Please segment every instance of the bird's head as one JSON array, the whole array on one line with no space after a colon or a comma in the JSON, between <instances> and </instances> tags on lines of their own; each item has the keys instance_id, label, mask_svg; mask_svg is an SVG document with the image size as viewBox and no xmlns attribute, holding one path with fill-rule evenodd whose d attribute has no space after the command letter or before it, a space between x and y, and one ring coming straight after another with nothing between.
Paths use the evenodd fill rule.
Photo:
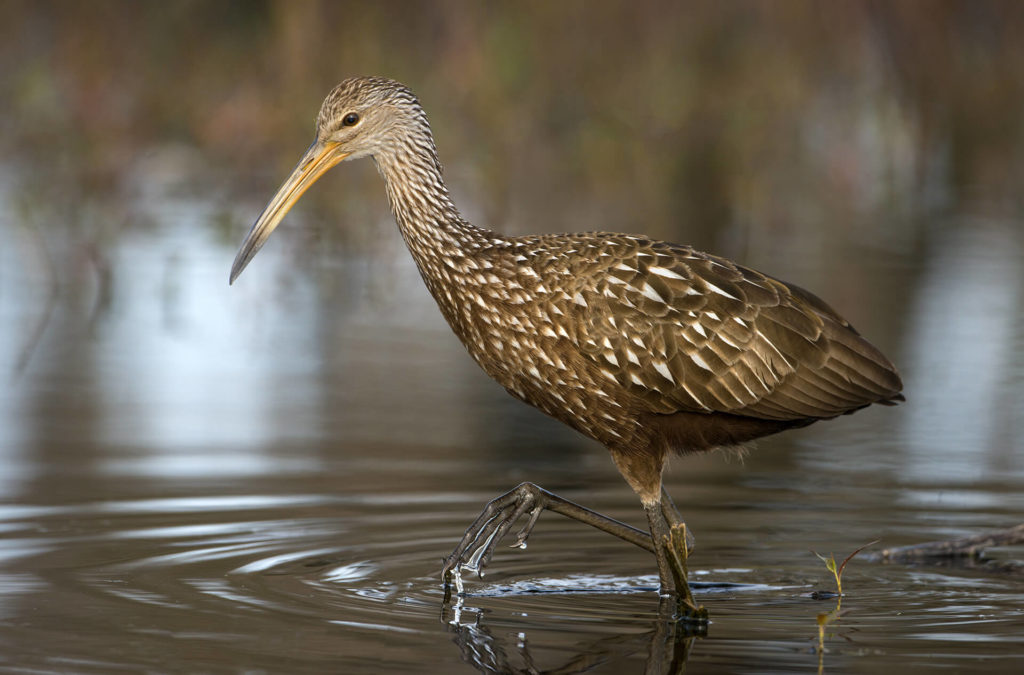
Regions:
<instances>
[{"instance_id":1,"label":"bird's head","mask_svg":"<svg viewBox=\"0 0 1024 675\"><path fill-rule=\"evenodd\" d=\"M257 253L286 214L308 188L328 170L344 160L376 155L394 148L403 137L400 131L419 127L429 133L429 126L417 99L407 87L392 80L376 77L359 77L345 80L333 89L322 104L316 123L317 137L254 224L243 243L233 263L230 278L231 284Z\"/></svg>"}]
</instances>

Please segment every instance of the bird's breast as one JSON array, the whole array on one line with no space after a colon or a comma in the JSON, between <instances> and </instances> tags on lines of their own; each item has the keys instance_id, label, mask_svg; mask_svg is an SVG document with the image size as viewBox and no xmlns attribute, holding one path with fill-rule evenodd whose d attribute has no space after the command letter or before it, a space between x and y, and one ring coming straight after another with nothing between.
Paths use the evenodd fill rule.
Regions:
<instances>
[{"instance_id":1,"label":"bird's breast","mask_svg":"<svg viewBox=\"0 0 1024 675\"><path fill-rule=\"evenodd\" d=\"M437 284L442 312L471 355L484 371L513 395L606 445L621 445L638 433L637 410L629 403L632 396L591 359L585 357L576 339L581 330L579 324L588 320L572 288L544 278L532 271L503 274L492 269L458 273L449 269L444 281Z\"/></svg>"}]
</instances>

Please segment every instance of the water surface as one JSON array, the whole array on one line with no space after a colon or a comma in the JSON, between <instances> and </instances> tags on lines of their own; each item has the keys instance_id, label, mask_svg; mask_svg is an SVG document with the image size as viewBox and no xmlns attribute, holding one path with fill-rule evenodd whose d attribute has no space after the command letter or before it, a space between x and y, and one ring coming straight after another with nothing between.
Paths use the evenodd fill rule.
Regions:
<instances>
[{"instance_id":1,"label":"water surface","mask_svg":"<svg viewBox=\"0 0 1024 675\"><path fill-rule=\"evenodd\" d=\"M811 597L834 588L830 575L810 550L841 557L875 538L889 547L960 536L1017 524L1024 509L1021 431L1021 230L1018 223L967 219L951 223L926 256L864 256L877 285L900 291L872 296L857 323L903 366L909 401L763 441L743 462L713 455L674 461L667 482L699 543L691 564L698 600L711 608L708 635L692 638L659 614L654 569L648 554L554 515L544 515L526 550L500 549L484 579L466 578L466 596L444 603L439 564L485 501L527 479L615 517L641 525L641 509L603 451L508 397L476 370L434 310L395 234L368 251L348 251L322 267L326 282L291 267L287 232L265 250L235 288L224 283L234 248L207 235L207 206L170 201L151 211L157 227L120 237L106 254L119 273L106 281L88 271L48 309L48 278L28 231L11 222L0 268L9 387L1 400L0 666L11 672L223 671L232 672L531 672L550 669L608 673L689 666L702 672L877 671L880 662L912 673L933 669L1015 671L1024 659L1024 578L975 566L914 567L853 560L844 577L846 596L818 654L818 616L836 609L836 600ZM805 260L794 271L842 297L844 283ZM1021 549L992 550L996 559L1020 560Z\"/></svg>"}]
</instances>

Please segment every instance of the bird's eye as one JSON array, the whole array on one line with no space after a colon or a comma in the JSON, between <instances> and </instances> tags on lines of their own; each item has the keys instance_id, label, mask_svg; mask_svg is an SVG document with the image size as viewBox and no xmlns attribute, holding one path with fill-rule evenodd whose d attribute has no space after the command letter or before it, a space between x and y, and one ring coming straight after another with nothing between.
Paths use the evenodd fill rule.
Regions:
<instances>
[{"instance_id":1,"label":"bird's eye","mask_svg":"<svg viewBox=\"0 0 1024 675\"><path fill-rule=\"evenodd\" d=\"M342 119L343 126L354 126L359 122L360 118L358 114L354 113L349 113Z\"/></svg>"}]
</instances>

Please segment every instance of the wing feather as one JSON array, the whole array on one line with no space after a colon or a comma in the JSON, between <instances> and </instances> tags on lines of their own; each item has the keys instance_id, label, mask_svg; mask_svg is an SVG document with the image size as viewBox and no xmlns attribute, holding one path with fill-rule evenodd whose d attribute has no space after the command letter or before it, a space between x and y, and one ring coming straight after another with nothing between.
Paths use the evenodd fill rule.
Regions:
<instances>
[{"instance_id":1,"label":"wing feather","mask_svg":"<svg viewBox=\"0 0 1024 675\"><path fill-rule=\"evenodd\" d=\"M649 406L649 412L719 412L777 420L831 417L898 397L902 385L893 365L822 300L800 288L722 259L682 247L623 237L613 241L612 255L600 261L607 271L596 288L587 289L587 317L578 324L580 350L610 372L617 382Z\"/></svg>"}]
</instances>

